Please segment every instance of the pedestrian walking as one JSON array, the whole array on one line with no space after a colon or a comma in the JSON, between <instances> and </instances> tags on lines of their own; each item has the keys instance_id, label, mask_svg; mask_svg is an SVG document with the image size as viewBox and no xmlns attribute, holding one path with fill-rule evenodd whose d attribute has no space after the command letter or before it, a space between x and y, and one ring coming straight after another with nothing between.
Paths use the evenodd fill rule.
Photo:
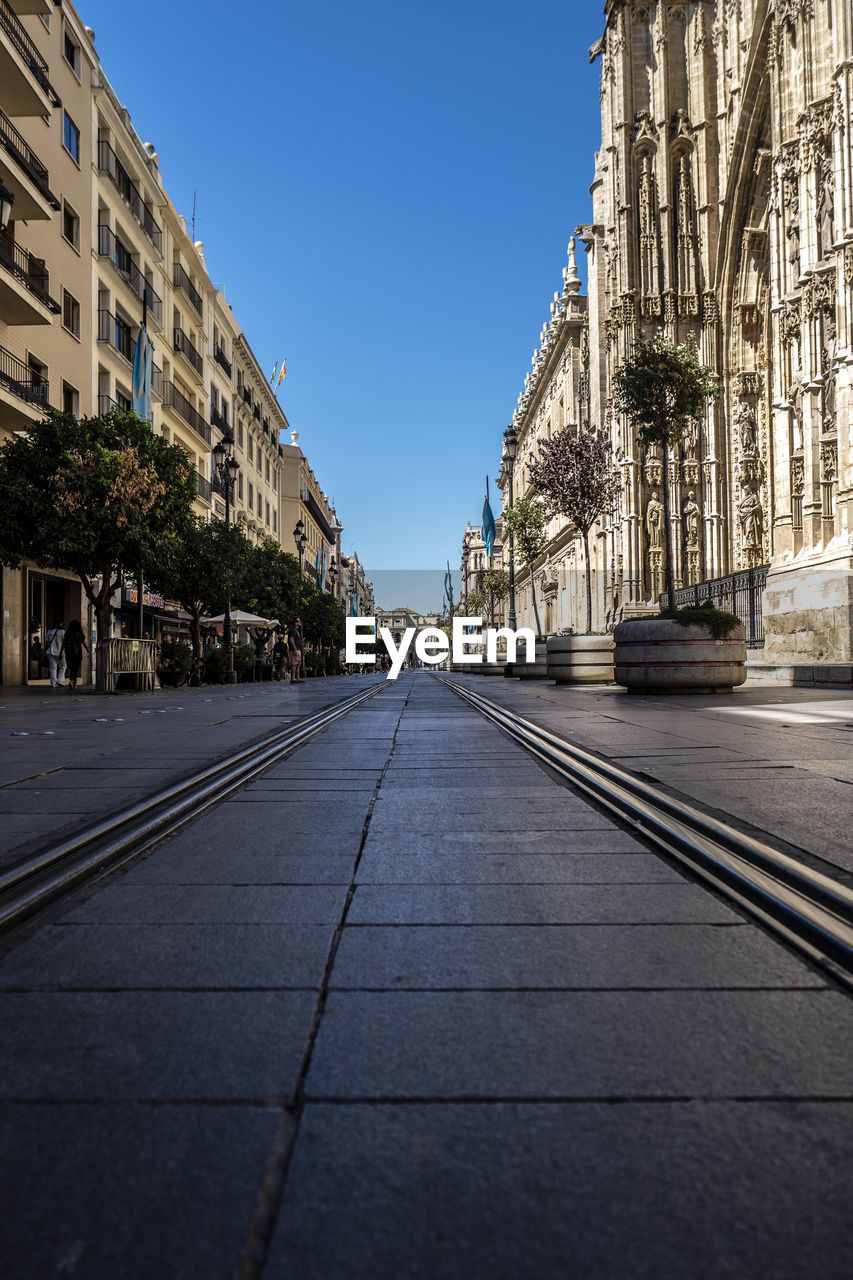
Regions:
<instances>
[{"instance_id":1,"label":"pedestrian walking","mask_svg":"<svg viewBox=\"0 0 853 1280\"><path fill-rule=\"evenodd\" d=\"M273 678L278 681L281 681L288 655L288 646L279 631L275 644L272 649L273 669Z\"/></svg>"},{"instance_id":2,"label":"pedestrian walking","mask_svg":"<svg viewBox=\"0 0 853 1280\"><path fill-rule=\"evenodd\" d=\"M83 651L89 648L85 638L85 633L79 620L73 619L69 623L64 635L63 652L66 664L68 683L72 691L76 690L83 659Z\"/></svg>"},{"instance_id":3,"label":"pedestrian walking","mask_svg":"<svg viewBox=\"0 0 853 1280\"><path fill-rule=\"evenodd\" d=\"M301 619L297 617L288 629L288 649L291 673L290 683L300 683L305 682L301 676L301 669L303 657L303 643Z\"/></svg>"},{"instance_id":4,"label":"pedestrian walking","mask_svg":"<svg viewBox=\"0 0 853 1280\"><path fill-rule=\"evenodd\" d=\"M63 687L66 667L66 661L63 648L65 636L65 631L62 621L56 621L46 634L45 644L51 688Z\"/></svg>"}]
</instances>

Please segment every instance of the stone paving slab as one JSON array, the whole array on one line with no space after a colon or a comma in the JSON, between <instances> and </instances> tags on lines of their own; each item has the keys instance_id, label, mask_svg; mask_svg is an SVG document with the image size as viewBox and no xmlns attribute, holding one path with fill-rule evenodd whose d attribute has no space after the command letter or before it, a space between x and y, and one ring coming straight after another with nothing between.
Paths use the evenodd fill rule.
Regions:
<instances>
[{"instance_id":1,"label":"stone paving slab","mask_svg":"<svg viewBox=\"0 0 853 1280\"><path fill-rule=\"evenodd\" d=\"M541 992L330 993L306 1083L306 1096L312 1099L468 1098L813 1097L853 1098L853 1003L834 991L671 991Z\"/></svg>"},{"instance_id":2,"label":"stone paving slab","mask_svg":"<svg viewBox=\"0 0 853 1280\"><path fill-rule=\"evenodd\" d=\"M220 1106L141 1107L116 1104L97 1106L79 1105L17 1107L0 1105L0 1201L3 1205L3 1271L8 1280L24 1280L67 1275L79 1280L152 1280L153 1276L171 1280L233 1280L257 1200L258 1176L274 1139L279 1114L271 1108Z\"/></svg>"},{"instance_id":3,"label":"stone paving slab","mask_svg":"<svg viewBox=\"0 0 853 1280\"><path fill-rule=\"evenodd\" d=\"M315 847L313 854L201 851L197 849L184 847L179 850L169 845L163 858L148 857L131 865L120 881L126 885L187 885L194 884L205 885L226 884L249 885L273 884L277 885L350 884L358 842L354 841L351 855L333 853L326 844L319 854Z\"/></svg>"},{"instance_id":4,"label":"stone paving slab","mask_svg":"<svg viewBox=\"0 0 853 1280\"><path fill-rule=\"evenodd\" d=\"M50 927L17 948L0 963L0 989L121 990L144 988L188 988L253 989L318 988L332 941L333 925L276 924L238 925L130 924L93 926L61 924Z\"/></svg>"},{"instance_id":5,"label":"stone paving slab","mask_svg":"<svg viewBox=\"0 0 853 1280\"><path fill-rule=\"evenodd\" d=\"M479 925L471 927L429 926L405 930L371 926L344 929L331 978L331 989L374 990L441 989L470 990L501 989L650 989L768 987L824 987L827 981L791 953L780 953L778 944L758 931L742 926L724 927L703 925L551 926L537 930L534 946L527 926Z\"/></svg>"},{"instance_id":6,"label":"stone paving slab","mask_svg":"<svg viewBox=\"0 0 853 1280\"><path fill-rule=\"evenodd\" d=\"M520 824L527 831L562 831L568 829L611 829L613 821L592 805L568 792L564 796L558 793L549 805L521 800L488 804L474 799L467 805L461 799L456 807L439 802L423 803L418 806L418 829L420 833L442 832L449 823L455 830L476 829L486 825L492 833L517 831ZM390 793L384 797L380 792L371 822L371 829L377 833L405 836L412 828L411 814L406 803L396 803Z\"/></svg>"},{"instance_id":7,"label":"stone paving slab","mask_svg":"<svg viewBox=\"0 0 853 1280\"><path fill-rule=\"evenodd\" d=\"M153 992L81 992L4 994L0 1011L0 1029L6 1062L0 1083L0 1100L125 1100L240 1099L260 1102L290 1094L295 1087L317 999L314 992L179 992L164 990Z\"/></svg>"},{"instance_id":8,"label":"stone paving slab","mask_svg":"<svg viewBox=\"0 0 853 1280\"><path fill-rule=\"evenodd\" d=\"M358 885L348 916L347 925L369 924L410 925L448 924L465 925L514 923L519 924L682 924L697 923L720 924L739 923L743 917L699 885L681 882L660 884L488 885Z\"/></svg>"},{"instance_id":9,"label":"stone paving slab","mask_svg":"<svg viewBox=\"0 0 853 1280\"><path fill-rule=\"evenodd\" d=\"M848 1103L791 1104L782 1114L775 1103L711 1103L422 1105L308 1105L303 1119L268 1266L270 1276L325 1280L595 1280L848 1280L853 1242L853 1174L846 1137L853 1126L853 1106Z\"/></svg>"},{"instance_id":10,"label":"stone paving slab","mask_svg":"<svg viewBox=\"0 0 853 1280\"><path fill-rule=\"evenodd\" d=\"M377 849L368 839L358 869L358 885L379 884L549 884L607 884L680 883L683 879L677 871L652 854L577 854L461 852L455 849L437 850L424 842L420 845Z\"/></svg>"},{"instance_id":11,"label":"stone paving slab","mask_svg":"<svg viewBox=\"0 0 853 1280\"><path fill-rule=\"evenodd\" d=\"M106 885L86 902L63 917L69 923L144 924L334 924L340 918L346 896L346 887L341 885L218 885L130 884L119 882Z\"/></svg>"},{"instance_id":12,"label":"stone paving slab","mask_svg":"<svg viewBox=\"0 0 853 1280\"><path fill-rule=\"evenodd\" d=\"M397 827L382 831L371 821L364 847L365 856L375 850L383 851L390 856L428 856L433 850L437 854L458 852L475 855L503 853L520 855L547 853L551 854L593 852L611 853L647 850L635 836L612 825L585 825L555 830L515 831L489 830L487 823L480 824L477 829L467 830L460 826L450 831L445 830L404 832Z\"/></svg>"}]
</instances>

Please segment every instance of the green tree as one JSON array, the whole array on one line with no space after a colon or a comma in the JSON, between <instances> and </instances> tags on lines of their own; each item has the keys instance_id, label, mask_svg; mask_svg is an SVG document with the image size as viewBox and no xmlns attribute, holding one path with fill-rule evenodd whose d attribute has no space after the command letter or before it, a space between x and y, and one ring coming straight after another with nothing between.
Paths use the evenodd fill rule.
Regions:
<instances>
[{"instance_id":1,"label":"green tree","mask_svg":"<svg viewBox=\"0 0 853 1280\"><path fill-rule=\"evenodd\" d=\"M626 416L641 444L661 446L663 454L663 512L666 540L665 579L670 611L675 611L675 583L669 476L669 456L671 448L681 443L691 421L701 417L709 400L718 394L714 373L709 367L700 364L694 336L690 334L683 342L675 344L660 330L651 339L640 333L634 342L631 354L616 370L614 377L615 407Z\"/></svg>"},{"instance_id":2,"label":"green tree","mask_svg":"<svg viewBox=\"0 0 853 1280\"><path fill-rule=\"evenodd\" d=\"M207 521L192 515L185 523L178 538L171 541L160 560L147 574L147 580L167 597L176 600L190 615L193 679L196 683L201 660L201 619L204 615L222 612L227 602L234 599L247 575L253 548L239 527L220 520Z\"/></svg>"},{"instance_id":3,"label":"green tree","mask_svg":"<svg viewBox=\"0 0 853 1280\"><path fill-rule=\"evenodd\" d=\"M537 636L541 634L541 628L537 605L532 566L541 554L547 542L545 531L546 516L541 503L534 499L517 498L511 507L504 511L502 521L505 533L513 535L516 552L524 567L530 571L531 589Z\"/></svg>"},{"instance_id":4,"label":"green tree","mask_svg":"<svg viewBox=\"0 0 853 1280\"><path fill-rule=\"evenodd\" d=\"M509 593L509 574L503 569L489 569L484 572L483 579L483 589L490 599L497 604L502 603L507 597Z\"/></svg>"},{"instance_id":5,"label":"green tree","mask_svg":"<svg viewBox=\"0 0 853 1280\"><path fill-rule=\"evenodd\" d=\"M343 607L329 593L315 589L302 612L303 632L307 642L311 643L315 648L328 651L339 650L345 642L345 615Z\"/></svg>"},{"instance_id":6,"label":"green tree","mask_svg":"<svg viewBox=\"0 0 853 1280\"><path fill-rule=\"evenodd\" d=\"M263 543L252 548L247 573L239 595L239 604L247 610L265 618L278 618L285 627L304 610L315 589L300 572L297 558L284 551L274 539L266 539Z\"/></svg>"},{"instance_id":7,"label":"green tree","mask_svg":"<svg viewBox=\"0 0 853 1280\"><path fill-rule=\"evenodd\" d=\"M44 420L5 442L0 451L0 562L16 569L25 557L43 566L76 572L96 612L99 636L106 638L110 633L113 593L121 586L123 569L149 574L188 517L196 492L195 474L185 451L155 435L135 414L118 412L77 420L73 415L52 410Z\"/></svg>"},{"instance_id":8,"label":"green tree","mask_svg":"<svg viewBox=\"0 0 853 1280\"><path fill-rule=\"evenodd\" d=\"M582 535L585 559L586 605L586 633L590 633L592 614L591 559L589 542L591 529L602 512L608 508L618 488L618 480L611 462L609 444L605 432L568 427L539 444L538 457L531 462L529 469L530 480L551 513L568 517Z\"/></svg>"}]
</instances>

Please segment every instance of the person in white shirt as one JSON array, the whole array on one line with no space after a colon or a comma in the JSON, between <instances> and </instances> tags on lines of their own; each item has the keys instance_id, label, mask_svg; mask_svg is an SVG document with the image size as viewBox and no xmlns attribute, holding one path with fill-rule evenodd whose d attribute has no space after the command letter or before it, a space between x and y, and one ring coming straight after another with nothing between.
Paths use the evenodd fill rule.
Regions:
<instances>
[{"instance_id":1,"label":"person in white shirt","mask_svg":"<svg viewBox=\"0 0 853 1280\"><path fill-rule=\"evenodd\" d=\"M46 632L45 645L51 687L64 686L65 681L66 663L64 648L65 633L63 623L59 621Z\"/></svg>"}]
</instances>

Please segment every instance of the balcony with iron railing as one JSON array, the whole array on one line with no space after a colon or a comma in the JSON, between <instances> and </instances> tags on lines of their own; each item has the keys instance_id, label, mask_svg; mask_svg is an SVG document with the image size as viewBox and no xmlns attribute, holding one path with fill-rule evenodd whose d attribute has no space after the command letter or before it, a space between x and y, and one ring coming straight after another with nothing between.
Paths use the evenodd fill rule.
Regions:
<instances>
[{"instance_id":1,"label":"balcony with iron railing","mask_svg":"<svg viewBox=\"0 0 853 1280\"><path fill-rule=\"evenodd\" d=\"M230 432L230 425L227 415L223 413L213 405L211 405L210 414L210 421L211 425L216 427L223 432Z\"/></svg>"},{"instance_id":2,"label":"balcony with iron railing","mask_svg":"<svg viewBox=\"0 0 853 1280\"><path fill-rule=\"evenodd\" d=\"M45 105L60 107L61 101L48 78L48 66L15 13L5 0L0 0L0 82L3 86L5 107L13 114L31 115L44 114ZM33 81L38 85L41 94L34 88Z\"/></svg>"},{"instance_id":3,"label":"balcony with iron railing","mask_svg":"<svg viewBox=\"0 0 853 1280\"><path fill-rule=\"evenodd\" d=\"M185 358L199 376L203 376L203 358L188 337L180 327L174 327L174 349Z\"/></svg>"},{"instance_id":4,"label":"balcony with iron railing","mask_svg":"<svg viewBox=\"0 0 853 1280\"><path fill-rule=\"evenodd\" d=\"M139 269L133 259L132 252L106 224L98 224L98 247L99 255L109 259L121 277L140 300L147 300L148 311L158 323L162 325L163 308L161 299Z\"/></svg>"},{"instance_id":5,"label":"balcony with iron railing","mask_svg":"<svg viewBox=\"0 0 853 1280\"><path fill-rule=\"evenodd\" d=\"M59 199L51 192L49 185L49 174L47 169L4 112L0 109L0 146L13 163L7 164L10 171L7 179L15 196L15 212L17 217L23 219L37 219L49 216L26 189L26 183L15 182L14 165L22 172L51 209L57 210L61 207Z\"/></svg>"},{"instance_id":6,"label":"balcony with iron railing","mask_svg":"<svg viewBox=\"0 0 853 1280\"><path fill-rule=\"evenodd\" d=\"M7 391L26 404L46 409L49 404L49 383L27 365L0 345L0 389Z\"/></svg>"},{"instance_id":7,"label":"balcony with iron railing","mask_svg":"<svg viewBox=\"0 0 853 1280\"><path fill-rule=\"evenodd\" d=\"M134 355L134 343L130 326L115 317L108 309L98 309L98 341L110 345L132 365Z\"/></svg>"},{"instance_id":8,"label":"balcony with iron railing","mask_svg":"<svg viewBox=\"0 0 853 1280\"><path fill-rule=\"evenodd\" d=\"M179 262L174 264L173 282L174 286L183 290L195 309L200 318L203 318L203 300L200 293L193 284L187 272Z\"/></svg>"},{"instance_id":9,"label":"balcony with iron railing","mask_svg":"<svg viewBox=\"0 0 853 1280\"><path fill-rule=\"evenodd\" d=\"M212 438L210 427L203 417L171 381L163 381L163 402L170 407L210 445Z\"/></svg>"},{"instance_id":10,"label":"balcony with iron railing","mask_svg":"<svg viewBox=\"0 0 853 1280\"><path fill-rule=\"evenodd\" d=\"M163 377L162 368L152 361L151 374L151 384L152 390L156 395L162 399L163 395Z\"/></svg>"},{"instance_id":11,"label":"balcony with iron railing","mask_svg":"<svg viewBox=\"0 0 853 1280\"><path fill-rule=\"evenodd\" d=\"M101 140L98 144L98 166L100 171L108 174L121 195L158 251L162 251L162 230L153 215L137 185L130 176L112 147L107 141Z\"/></svg>"},{"instance_id":12,"label":"balcony with iron railing","mask_svg":"<svg viewBox=\"0 0 853 1280\"><path fill-rule=\"evenodd\" d=\"M206 501L210 503L212 496L212 488L211 481L204 477L201 473L197 472L197 491L199 496Z\"/></svg>"},{"instance_id":13,"label":"balcony with iron railing","mask_svg":"<svg viewBox=\"0 0 853 1280\"><path fill-rule=\"evenodd\" d=\"M49 274L43 262L36 258L20 245L5 231L0 236L0 319L10 324L50 324L51 315L60 314L61 307L51 298L49 291ZM34 305L33 298L39 305Z\"/></svg>"},{"instance_id":14,"label":"balcony with iron railing","mask_svg":"<svg viewBox=\"0 0 853 1280\"><path fill-rule=\"evenodd\" d=\"M261 421L261 415L260 408L257 404L253 405L252 414L253 418L257 421Z\"/></svg>"},{"instance_id":15,"label":"balcony with iron railing","mask_svg":"<svg viewBox=\"0 0 853 1280\"><path fill-rule=\"evenodd\" d=\"M214 359L223 369L230 380L232 374L232 364L228 359L224 348L220 345L216 345L214 349Z\"/></svg>"},{"instance_id":16,"label":"balcony with iron railing","mask_svg":"<svg viewBox=\"0 0 853 1280\"><path fill-rule=\"evenodd\" d=\"M105 415L113 411L118 409L118 402L107 394L100 394L98 397L98 409L99 415Z\"/></svg>"}]
</instances>

